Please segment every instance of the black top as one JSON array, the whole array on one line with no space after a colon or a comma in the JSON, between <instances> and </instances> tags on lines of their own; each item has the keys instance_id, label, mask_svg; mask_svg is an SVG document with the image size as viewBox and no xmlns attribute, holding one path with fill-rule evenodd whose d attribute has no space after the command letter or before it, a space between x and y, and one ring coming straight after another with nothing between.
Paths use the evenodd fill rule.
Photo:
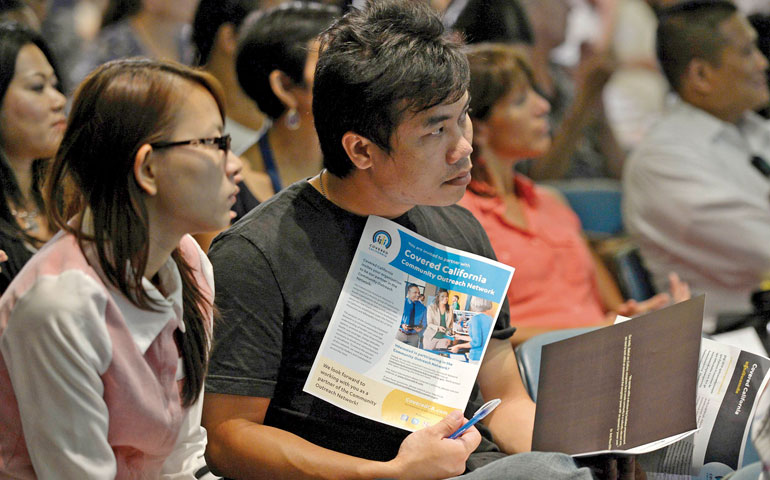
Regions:
<instances>
[{"instance_id":1,"label":"black top","mask_svg":"<svg viewBox=\"0 0 770 480\"><path fill-rule=\"evenodd\" d=\"M272 150L269 144L268 135L264 134L259 140L258 144L262 158L265 171L271 181L272 186L275 193L279 192L283 187L274 158Z\"/></svg>"},{"instance_id":2,"label":"black top","mask_svg":"<svg viewBox=\"0 0 770 480\"><path fill-rule=\"evenodd\" d=\"M21 240L9 234L4 232L0 228L0 250L4 250L8 257L7 261L0 264L1 271L0 274L0 295L4 292L13 279L32 256L33 252L29 250Z\"/></svg>"},{"instance_id":3,"label":"black top","mask_svg":"<svg viewBox=\"0 0 770 480\"><path fill-rule=\"evenodd\" d=\"M217 305L223 318L215 325L215 343L206 384L206 392L272 398L264 423L292 432L320 446L359 457L375 460L389 460L395 457L399 446L408 432L351 414L302 391L336 304L367 219L341 209L327 200L306 181L296 183L250 212L243 220L216 238L209 253L214 269ZM492 258L494 253L482 228L468 211L458 206L445 207L416 207L393 221L440 244ZM507 300L502 307L492 337L507 338L514 332L510 327ZM483 402L475 385L466 413L468 418ZM497 446L487 440L479 447L484 451L497 451ZM491 438L488 431L481 425L480 430Z\"/></svg>"},{"instance_id":4,"label":"black top","mask_svg":"<svg viewBox=\"0 0 770 480\"><path fill-rule=\"evenodd\" d=\"M237 184L239 191L236 196L236 201L232 208L236 215L232 220L231 223L235 223L260 203L243 181Z\"/></svg>"}]
</instances>

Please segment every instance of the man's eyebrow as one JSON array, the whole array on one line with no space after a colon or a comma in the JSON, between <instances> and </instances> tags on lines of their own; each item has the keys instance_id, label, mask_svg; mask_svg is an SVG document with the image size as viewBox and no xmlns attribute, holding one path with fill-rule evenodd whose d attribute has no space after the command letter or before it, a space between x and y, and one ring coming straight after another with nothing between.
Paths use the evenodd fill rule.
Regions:
<instances>
[{"instance_id":1,"label":"man's eyebrow","mask_svg":"<svg viewBox=\"0 0 770 480\"><path fill-rule=\"evenodd\" d=\"M447 120L451 118L451 115L442 114L441 115L437 115L429 117L423 122L423 125L427 127L438 124L442 123Z\"/></svg>"},{"instance_id":2,"label":"man's eyebrow","mask_svg":"<svg viewBox=\"0 0 770 480\"><path fill-rule=\"evenodd\" d=\"M446 114L442 114L429 117L422 124L427 127L441 123L451 118L451 116ZM465 115L469 110L471 99L469 94L468 98L462 110L461 115Z\"/></svg>"}]
</instances>

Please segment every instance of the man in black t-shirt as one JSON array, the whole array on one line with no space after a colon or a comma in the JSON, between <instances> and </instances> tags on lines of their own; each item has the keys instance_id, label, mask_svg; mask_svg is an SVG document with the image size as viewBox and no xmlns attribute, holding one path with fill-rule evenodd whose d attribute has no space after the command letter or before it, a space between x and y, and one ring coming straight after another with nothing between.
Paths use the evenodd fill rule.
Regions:
<instances>
[{"instance_id":1,"label":"man in black t-shirt","mask_svg":"<svg viewBox=\"0 0 770 480\"><path fill-rule=\"evenodd\" d=\"M462 412L454 412L439 423L408 435L402 430L359 417L302 391L336 304L368 215L380 215L443 245L495 258L484 231L468 211L456 206L470 180L471 126L468 116L468 65L458 43L445 37L441 21L423 3L406 0L377 0L362 11L353 10L324 34L314 82L313 113L324 157L324 170L311 180L297 182L254 210L215 241L210 252L216 283L216 303L223 317L214 331L215 341L206 388L203 422L209 433L208 461L214 472L238 478L403 478L436 479L462 474L468 464L487 464L462 478L592 478L588 469L577 469L569 456L537 453L505 456L530 449L535 407L522 384L511 345L508 306L505 302L493 330L466 415L485 399L502 398L502 403L485 421L455 440L445 438L463 423Z\"/></svg>"}]
</instances>

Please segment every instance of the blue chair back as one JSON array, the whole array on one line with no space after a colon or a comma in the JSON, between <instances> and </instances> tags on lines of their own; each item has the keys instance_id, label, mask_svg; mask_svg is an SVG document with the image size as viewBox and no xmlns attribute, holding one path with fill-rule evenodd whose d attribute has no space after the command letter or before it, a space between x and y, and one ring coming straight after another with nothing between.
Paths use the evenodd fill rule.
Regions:
<instances>
[{"instance_id":1,"label":"blue chair back","mask_svg":"<svg viewBox=\"0 0 770 480\"><path fill-rule=\"evenodd\" d=\"M537 402L538 379L540 371L540 363L542 346L548 344L588 332L598 327L586 327L552 331L532 337L516 347L515 351L520 372L524 385L533 401Z\"/></svg>"},{"instance_id":2,"label":"blue chair back","mask_svg":"<svg viewBox=\"0 0 770 480\"><path fill-rule=\"evenodd\" d=\"M576 182L574 185L568 184L556 186L565 197L581 221L583 229L588 235L620 235L624 230L621 211L621 203L622 195L620 186L613 182L593 182L584 184Z\"/></svg>"}]
</instances>

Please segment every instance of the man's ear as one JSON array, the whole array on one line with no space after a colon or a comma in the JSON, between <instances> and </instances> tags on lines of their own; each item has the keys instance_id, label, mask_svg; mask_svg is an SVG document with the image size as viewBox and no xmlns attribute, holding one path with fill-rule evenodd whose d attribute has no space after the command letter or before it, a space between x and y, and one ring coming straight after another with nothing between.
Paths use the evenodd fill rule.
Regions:
<instances>
[{"instance_id":1,"label":"man's ear","mask_svg":"<svg viewBox=\"0 0 770 480\"><path fill-rule=\"evenodd\" d=\"M691 60L686 69L683 80L690 90L694 93L701 95L710 93L712 89L712 79L714 68L710 63L703 59L695 58Z\"/></svg>"},{"instance_id":2,"label":"man's ear","mask_svg":"<svg viewBox=\"0 0 770 480\"><path fill-rule=\"evenodd\" d=\"M229 55L234 58L237 47L237 32L235 26L230 23L224 23L218 30L215 37L215 43L221 50Z\"/></svg>"},{"instance_id":3,"label":"man's ear","mask_svg":"<svg viewBox=\"0 0 770 480\"><path fill-rule=\"evenodd\" d=\"M156 165L151 155L153 151L152 147L148 144L144 144L139 149L136 154L134 161L133 171L135 179L140 188L147 194L152 196L157 193Z\"/></svg>"},{"instance_id":4,"label":"man's ear","mask_svg":"<svg viewBox=\"0 0 770 480\"><path fill-rule=\"evenodd\" d=\"M359 169L364 170L372 167L377 156L383 154L382 149L369 139L352 131L348 131L343 136L341 141L343 147L353 164Z\"/></svg>"},{"instance_id":5,"label":"man's ear","mask_svg":"<svg viewBox=\"0 0 770 480\"><path fill-rule=\"evenodd\" d=\"M273 70L269 76L269 84L274 94L284 105L288 109L297 109L298 102L291 90L294 85L293 81L283 72L279 70Z\"/></svg>"}]
</instances>

